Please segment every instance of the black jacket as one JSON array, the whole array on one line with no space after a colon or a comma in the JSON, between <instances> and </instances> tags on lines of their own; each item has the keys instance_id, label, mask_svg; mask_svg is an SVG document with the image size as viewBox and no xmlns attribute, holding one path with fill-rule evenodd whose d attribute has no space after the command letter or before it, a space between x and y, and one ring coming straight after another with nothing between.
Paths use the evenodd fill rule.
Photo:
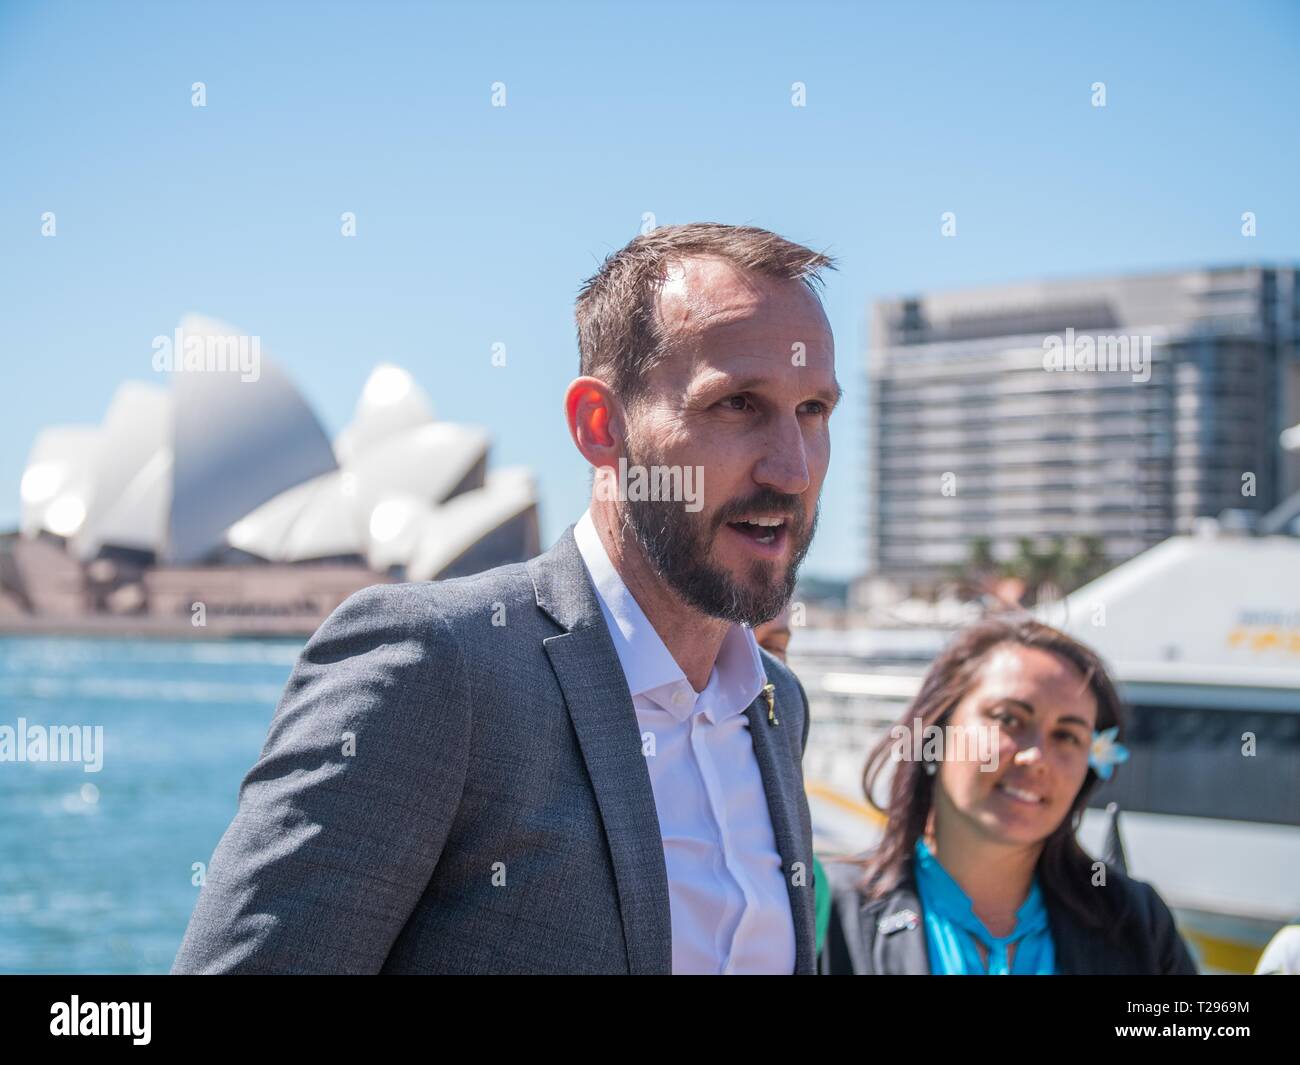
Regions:
<instances>
[{"instance_id":1,"label":"black jacket","mask_svg":"<svg viewBox=\"0 0 1300 1065\"><path fill-rule=\"evenodd\" d=\"M1118 905L1118 935L1112 940L1097 930L1082 927L1071 913L1046 893L1045 900L1058 974L1090 974L1195 975L1197 971L1187 947L1179 935L1168 907L1150 885L1128 877L1107 865L1106 886L1094 890L1109 892ZM831 922L818 961L818 974L899 975L925 975L930 973L924 917L914 882L910 879L880 900L865 900L855 887L859 867L831 860L823 860L832 893Z\"/></svg>"}]
</instances>

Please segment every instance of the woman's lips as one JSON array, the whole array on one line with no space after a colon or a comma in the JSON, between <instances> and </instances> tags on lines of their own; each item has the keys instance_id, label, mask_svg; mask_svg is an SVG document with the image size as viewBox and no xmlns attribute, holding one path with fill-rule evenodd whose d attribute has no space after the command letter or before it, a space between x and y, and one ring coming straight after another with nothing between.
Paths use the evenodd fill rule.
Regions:
<instances>
[{"instance_id":1,"label":"woman's lips","mask_svg":"<svg viewBox=\"0 0 1300 1065\"><path fill-rule=\"evenodd\" d=\"M1046 798L1039 792L1032 789L1014 786L1004 782L999 782L995 787L1010 799L1018 803L1034 806L1045 804Z\"/></svg>"}]
</instances>

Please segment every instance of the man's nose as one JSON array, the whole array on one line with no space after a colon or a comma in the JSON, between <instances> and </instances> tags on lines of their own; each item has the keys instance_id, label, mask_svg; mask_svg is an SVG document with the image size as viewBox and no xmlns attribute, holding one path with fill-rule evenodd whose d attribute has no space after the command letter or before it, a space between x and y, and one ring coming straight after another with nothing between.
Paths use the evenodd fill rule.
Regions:
<instances>
[{"instance_id":1,"label":"man's nose","mask_svg":"<svg viewBox=\"0 0 1300 1065\"><path fill-rule=\"evenodd\" d=\"M754 477L757 482L778 492L789 495L798 495L807 490L810 484L809 467L803 435L797 419L788 419L774 427L764 440L765 452L755 469Z\"/></svg>"}]
</instances>

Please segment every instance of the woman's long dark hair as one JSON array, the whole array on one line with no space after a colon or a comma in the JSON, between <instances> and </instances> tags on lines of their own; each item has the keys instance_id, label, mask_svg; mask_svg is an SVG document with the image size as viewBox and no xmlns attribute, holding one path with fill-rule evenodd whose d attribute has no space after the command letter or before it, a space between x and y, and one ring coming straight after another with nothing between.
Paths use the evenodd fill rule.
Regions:
<instances>
[{"instance_id":1,"label":"woman's long dark hair","mask_svg":"<svg viewBox=\"0 0 1300 1065\"><path fill-rule=\"evenodd\" d=\"M1124 738L1125 725L1123 705L1098 655L1062 632L1033 620L991 617L964 629L935 661L898 725L907 730L945 725L960 701L969 692L986 657L996 646L1015 645L1049 651L1075 666L1085 679L1096 701L1098 730L1119 726L1118 739ZM876 848L860 860L863 868L862 889L870 898L881 898L910 878L915 844L927 827L937 775L926 774L923 762L893 759L897 726L870 754L862 777L868 803L889 817L883 838ZM1078 844L1075 834L1088 800L1099 780L1091 766L1068 815L1045 841L1036 867L1045 893L1062 904L1088 928L1114 928L1099 900L1109 894L1091 889L1093 860ZM875 783L892 762L896 766L885 808L875 800Z\"/></svg>"}]
</instances>

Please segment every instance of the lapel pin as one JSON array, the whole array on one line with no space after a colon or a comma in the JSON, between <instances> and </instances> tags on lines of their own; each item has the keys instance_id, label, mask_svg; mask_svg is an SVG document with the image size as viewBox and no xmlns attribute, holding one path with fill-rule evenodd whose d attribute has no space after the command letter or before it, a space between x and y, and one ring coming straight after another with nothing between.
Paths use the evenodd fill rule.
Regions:
<instances>
[{"instance_id":1,"label":"lapel pin","mask_svg":"<svg viewBox=\"0 0 1300 1065\"><path fill-rule=\"evenodd\" d=\"M880 934L889 935L899 931L915 929L919 924L919 915L911 909L904 909L881 918L877 925L877 930Z\"/></svg>"},{"instance_id":2,"label":"lapel pin","mask_svg":"<svg viewBox=\"0 0 1300 1065\"><path fill-rule=\"evenodd\" d=\"M762 687L762 693L766 699L768 708L768 720L771 725L780 725L775 713L775 687L773 683L769 682Z\"/></svg>"}]
</instances>

